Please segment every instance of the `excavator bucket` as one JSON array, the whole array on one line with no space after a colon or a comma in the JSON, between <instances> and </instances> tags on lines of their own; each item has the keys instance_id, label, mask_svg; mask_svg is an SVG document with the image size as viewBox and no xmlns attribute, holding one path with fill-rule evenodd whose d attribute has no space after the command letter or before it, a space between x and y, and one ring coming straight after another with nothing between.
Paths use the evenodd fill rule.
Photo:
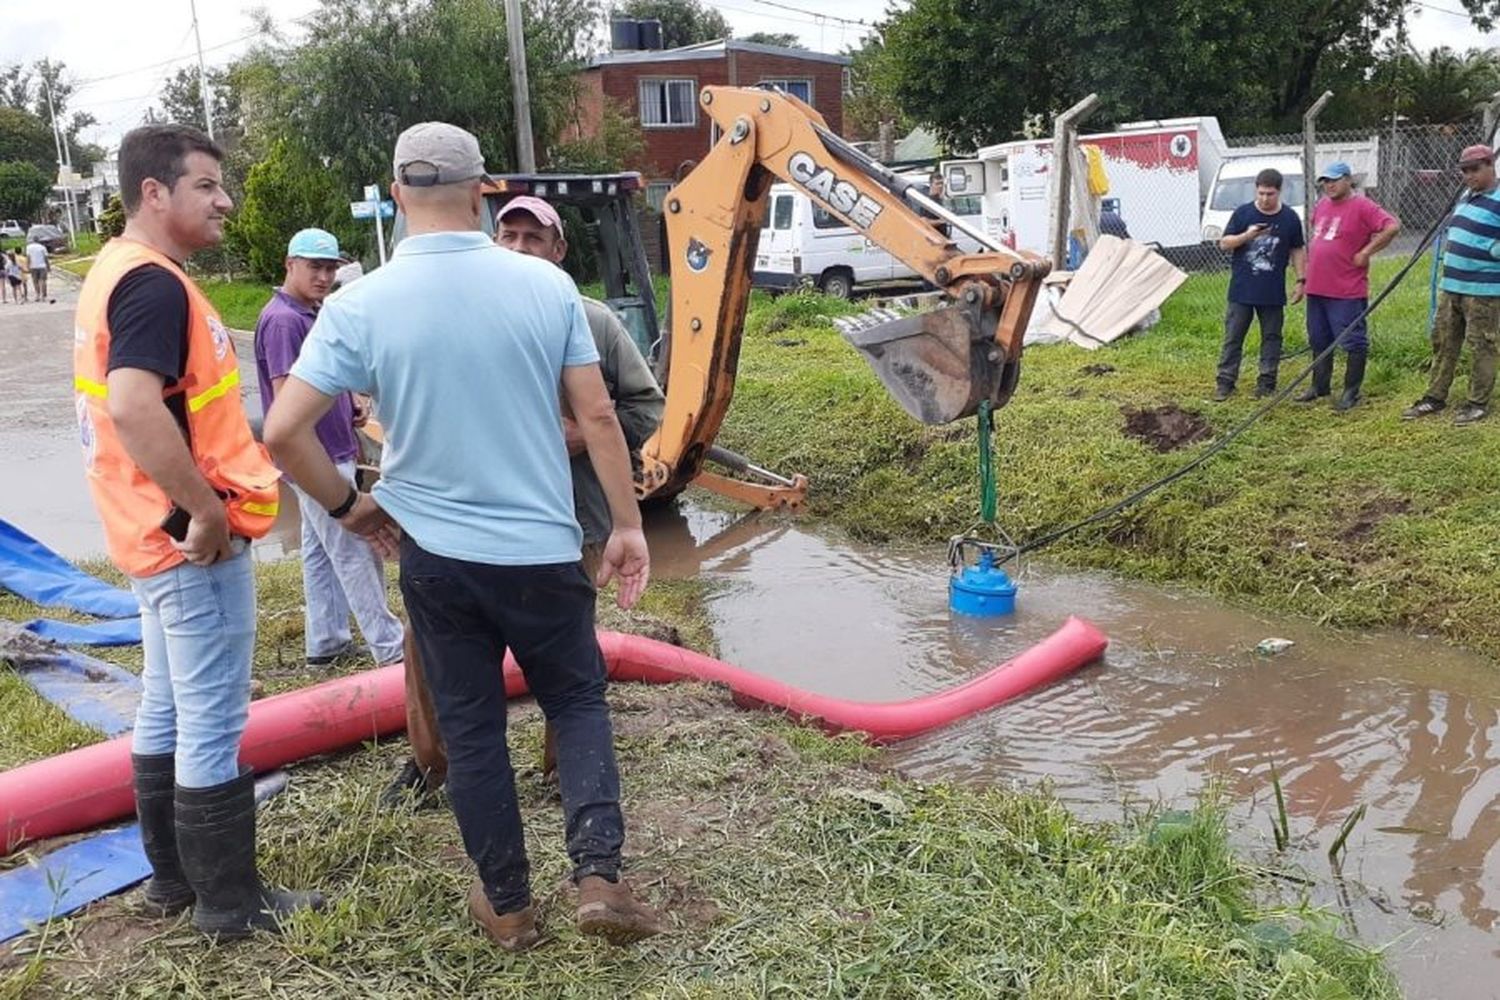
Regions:
<instances>
[{"instance_id":1,"label":"excavator bucket","mask_svg":"<svg viewBox=\"0 0 1500 1000\"><path fill-rule=\"evenodd\" d=\"M875 309L859 315L834 320L843 337L863 355L890 394L913 417L930 425L945 424L976 413L981 402L988 399L998 408L1008 400L1018 377L1019 362L1008 362L993 338L999 315L979 305L959 304L905 317L889 309Z\"/></svg>"}]
</instances>

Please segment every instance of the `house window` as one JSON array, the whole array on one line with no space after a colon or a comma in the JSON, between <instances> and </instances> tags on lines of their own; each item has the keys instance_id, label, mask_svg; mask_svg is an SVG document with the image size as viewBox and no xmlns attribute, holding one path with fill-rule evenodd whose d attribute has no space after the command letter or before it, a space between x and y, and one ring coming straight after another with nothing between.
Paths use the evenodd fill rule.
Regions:
<instances>
[{"instance_id":1,"label":"house window","mask_svg":"<svg viewBox=\"0 0 1500 1000\"><path fill-rule=\"evenodd\" d=\"M648 205L654 210L660 212L666 195L672 187L672 182L649 182L646 186L645 195Z\"/></svg>"},{"instance_id":2,"label":"house window","mask_svg":"<svg viewBox=\"0 0 1500 1000\"><path fill-rule=\"evenodd\" d=\"M640 114L642 125L648 127L668 127L691 126L696 125L696 82L692 79L641 79L638 84Z\"/></svg>"},{"instance_id":3,"label":"house window","mask_svg":"<svg viewBox=\"0 0 1500 1000\"><path fill-rule=\"evenodd\" d=\"M763 89L777 89L797 98L808 104L812 104L812 81L808 79L763 79L757 86Z\"/></svg>"}]
</instances>

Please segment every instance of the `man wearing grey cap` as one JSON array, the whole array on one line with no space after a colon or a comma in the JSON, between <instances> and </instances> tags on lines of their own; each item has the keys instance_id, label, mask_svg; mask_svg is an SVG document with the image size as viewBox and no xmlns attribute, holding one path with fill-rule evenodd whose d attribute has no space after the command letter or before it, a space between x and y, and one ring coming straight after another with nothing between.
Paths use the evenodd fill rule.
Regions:
<instances>
[{"instance_id":1,"label":"man wearing grey cap","mask_svg":"<svg viewBox=\"0 0 1500 1000\"><path fill-rule=\"evenodd\" d=\"M632 607L648 583L649 558L633 489L630 462L577 290L561 268L493 246L481 228L483 160L475 137L453 125L429 122L405 130L396 143L393 196L407 216L409 233L387 265L329 299L266 421L265 438L277 460L334 517L387 552L400 552L401 585L449 761L447 785L466 848L479 873L468 894L469 911L503 950L522 950L539 941L520 814L505 737L505 696L499 664L508 648L558 737L559 776L580 930L621 944L661 931L659 917L634 897L620 875L624 829L602 658L594 632L595 587L580 565L581 532L573 514L567 450L558 414L566 400L606 495L613 523L596 583L619 580L619 606ZM317 441L314 425L340 392L370 393L377 402L386 434L380 481L368 496L338 473Z\"/></svg>"}]
</instances>

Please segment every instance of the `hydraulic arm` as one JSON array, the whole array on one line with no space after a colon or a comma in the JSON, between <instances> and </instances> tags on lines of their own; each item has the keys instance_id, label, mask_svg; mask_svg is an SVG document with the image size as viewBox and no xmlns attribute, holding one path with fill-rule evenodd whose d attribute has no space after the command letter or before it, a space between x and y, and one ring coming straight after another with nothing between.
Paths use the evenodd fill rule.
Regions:
<instances>
[{"instance_id":1,"label":"hydraulic arm","mask_svg":"<svg viewBox=\"0 0 1500 1000\"><path fill-rule=\"evenodd\" d=\"M757 244L768 188L778 178L800 187L819 205L901 260L948 295L952 305L910 316L879 312L842 325L843 337L864 356L889 392L911 416L928 424L947 423L976 412L985 400L996 408L1008 401L1018 378L1023 336L1047 262L1034 254L1010 250L970 228L936 202L832 133L818 112L791 95L757 89L705 87L700 104L721 134L704 160L667 195L664 203L672 265L672 303L665 343L666 403L660 429L642 448L641 496L676 493L699 475L731 402ZM805 479L764 476L766 487L737 481L739 497L761 506L798 505L805 490ZM964 254L934 222L943 222L979 241L985 252ZM743 469L761 471L733 455Z\"/></svg>"}]
</instances>

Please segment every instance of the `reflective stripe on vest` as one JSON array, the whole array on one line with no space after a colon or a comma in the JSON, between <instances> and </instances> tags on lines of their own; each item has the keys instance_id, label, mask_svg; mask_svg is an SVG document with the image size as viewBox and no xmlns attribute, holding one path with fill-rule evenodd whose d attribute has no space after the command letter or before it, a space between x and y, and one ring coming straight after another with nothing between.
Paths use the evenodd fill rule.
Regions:
<instances>
[{"instance_id":1,"label":"reflective stripe on vest","mask_svg":"<svg viewBox=\"0 0 1500 1000\"><path fill-rule=\"evenodd\" d=\"M121 440L110 414L108 380L110 334L108 316L110 297L123 276L140 267L155 264L175 276L187 292L188 336L182 376L162 397L182 396L188 446L200 474L224 500L230 533L256 539L268 532L279 509L279 473L252 434L239 396L240 374L233 343L211 303L176 263L151 247L125 238L114 238L101 249L80 292L74 330L74 388L87 483L102 520L111 560L128 576L150 576L181 563L184 559L160 526L173 501L135 463Z\"/></svg>"}]
</instances>

